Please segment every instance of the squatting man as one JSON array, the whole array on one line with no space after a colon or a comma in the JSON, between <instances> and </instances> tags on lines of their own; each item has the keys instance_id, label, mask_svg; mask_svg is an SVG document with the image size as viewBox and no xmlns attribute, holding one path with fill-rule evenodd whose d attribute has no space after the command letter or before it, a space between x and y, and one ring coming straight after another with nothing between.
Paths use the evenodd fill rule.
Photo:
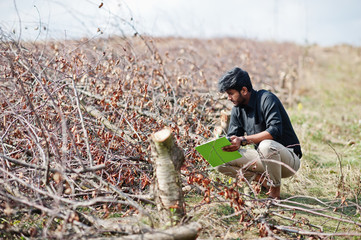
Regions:
<instances>
[{"instance_id":1,"label":"squatting man","mask_svg":"<svg viewBox=\"0 0 361 240\"><path fill-rule=\"evenodd\" d=\"M238 177L241 171L243 177L249 181L256 180L256 181L265 180L264 185L269 189L268 194L270 198L280 199L281 178L286 178L292 176L299 168L302 155L300 144L287 113L277 96L270 92L265 90L254 90L248 73L240 68L236 67L228 72L219 79L218 86L221 93L226 92L229 99L233 104L227 136L232 144L223 148L224 151L240 151L243 157L216 167L217 170L226 175L233 177ZM255 145L255 149L249 148L239 148L250 144Z\"/></svg>"}]
</instances>

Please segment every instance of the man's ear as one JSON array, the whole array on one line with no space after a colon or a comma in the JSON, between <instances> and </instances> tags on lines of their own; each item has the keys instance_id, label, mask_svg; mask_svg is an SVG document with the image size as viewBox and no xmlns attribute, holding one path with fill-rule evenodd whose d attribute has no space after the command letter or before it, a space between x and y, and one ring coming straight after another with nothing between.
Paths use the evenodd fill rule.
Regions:
<instances>
[{"instance_id":1,"label":"man's ear","mask_svg":"<svg viewBox=\"0 0 361 240\"><path fill-rule=\"evenodd\" d=\"M243 95L247 95L248 91L249 90L245 87L242 87L241 91L239 92Z\"/></svg>"}]
</instances>

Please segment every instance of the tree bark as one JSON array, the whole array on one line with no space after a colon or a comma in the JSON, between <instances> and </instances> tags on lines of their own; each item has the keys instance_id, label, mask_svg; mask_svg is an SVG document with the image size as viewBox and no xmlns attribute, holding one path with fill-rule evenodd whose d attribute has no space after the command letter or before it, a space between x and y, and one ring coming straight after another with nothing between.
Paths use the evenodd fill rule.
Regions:
<instances>
[{"instance_id":1,"label":"tree bark","mask_svg":"<svg viewBox=\"0 0 361 240\"><path fill-rule=\"evenodd\" d=\"M171 222L178 222L185 214L184 201L181 183L180 170L184 160L183 150L178 147L175 143L171 128L165 128L153 134L152 135L152 149L153 161L155 172L155 180L154 193L157 205L159 210L164 209L169 210Z\"/></svg>"}]
</instances>

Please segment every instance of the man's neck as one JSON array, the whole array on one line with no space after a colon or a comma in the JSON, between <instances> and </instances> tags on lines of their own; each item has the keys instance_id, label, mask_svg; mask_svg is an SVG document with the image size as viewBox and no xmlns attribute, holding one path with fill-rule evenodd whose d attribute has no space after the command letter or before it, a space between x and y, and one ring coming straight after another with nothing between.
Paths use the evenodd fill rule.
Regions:
<instances>
[{"instance_id":1,"label":"man's neck","mask_svg":"<svg viewBox=\"0 0 361 240\"><path fill-rule=\"evenodd\" d=\"M252 93L252 89L249 93L247 90L247 94L245 96L246 100L245 105L247 106L248 105L251 98Z\"/></svg>"}]
</instances>

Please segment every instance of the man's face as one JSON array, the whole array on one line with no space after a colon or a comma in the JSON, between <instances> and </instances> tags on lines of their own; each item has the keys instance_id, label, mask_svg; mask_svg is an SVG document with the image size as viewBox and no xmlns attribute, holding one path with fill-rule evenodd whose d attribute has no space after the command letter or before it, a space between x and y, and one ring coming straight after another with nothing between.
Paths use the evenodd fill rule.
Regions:
<instances>
[{"instance_id":1,"label":"man's face","mask_svg":"<svg viewBox=\"0 0 361 240\"><path fill-rule=\"evenodd\" d=\"M229 89L225 91L228 95L228 100L229 100L235 105L233 106L245 105L246 103L246 98L243 97L240 92L234 89Z\"/></svg>"}]
</instances>

